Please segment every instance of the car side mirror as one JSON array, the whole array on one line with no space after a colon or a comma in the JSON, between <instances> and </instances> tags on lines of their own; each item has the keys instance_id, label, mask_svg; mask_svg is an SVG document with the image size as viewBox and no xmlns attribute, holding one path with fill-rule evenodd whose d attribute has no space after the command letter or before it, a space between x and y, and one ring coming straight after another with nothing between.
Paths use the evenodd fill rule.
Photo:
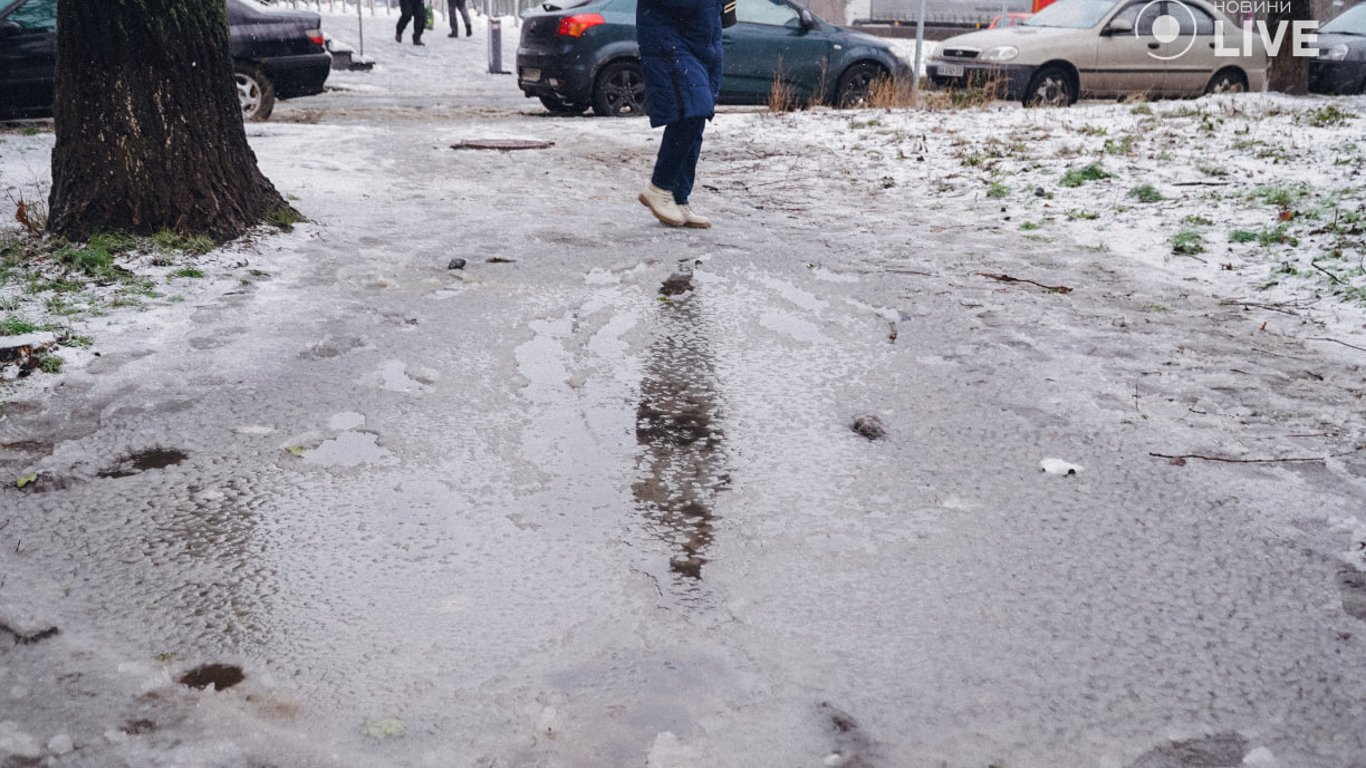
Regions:
<instances>
[{"instance_id":1,"label":"car side mirror","mask_svg":"<svg viewBox=\"0 0 1366 768\"><path fill-rule=\"evenodd\" d=\"M815 17L809 10L803 8L798 10L802 30L809 30L815 28L816 24Z\"/></svg>"},{"instance_id":2,"label":"car side mirror","mask_svg":"<svg viewBox=\"0 0 1366 768\"><path fill-rule=\"evenodd\" d=\"M1108 36L1112 36L1120 34L1132 34L1134 31L1134 24L1132 20L1128 19L1115 19L1106 27L1104 33Z\"/></svg>"},{"instance_id":3,"label":"car side mirror","mask_svg":"<svg viewBox=\"0 0 1366 768\"><path fill-rule=\"evenodd\" d=\"M6 38L16 36L20 34L21 28L17 23L10 21L6 21L0 24L0 38Z\"/></svg>"}]
</instances>

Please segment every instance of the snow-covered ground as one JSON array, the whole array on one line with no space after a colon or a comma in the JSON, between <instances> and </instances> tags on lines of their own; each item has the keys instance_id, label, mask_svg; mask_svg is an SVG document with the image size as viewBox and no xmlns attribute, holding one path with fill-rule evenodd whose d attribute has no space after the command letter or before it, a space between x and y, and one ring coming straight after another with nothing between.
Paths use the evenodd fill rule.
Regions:
<instances>
[{"instance_id":1,"label":"snow-covered ground","mask_svg":"<svg viewBox=\"0 0 1366 768\"><path fill-rule=\"evenodd\" d=\"M717 222L711 231L664 229L635 202L659 136L641 121L548 117L505 76L484 73L485 35L397 45L381 12L366 32L375 72L334 74L329 94L281 105L274 121L247 127L263 170L312 222L234 245L202 259L203 279L153 274L165 294L74 321L95 343L60 375L34 375L9 390L0 426L0 473L37 480L0 490L0 624L28 634L55 625L61 634L0 649L0 763L81 766L875 767L1355 768L1366 749L1360 670L1366 665L1365 439L1361 308L1307 261L1341 241L1344 257L1313 259L1344 281L1361 257L1359 230L1362 100L1330 102L1356 116L1333 128L1312 125L1328 100L1252 97L1055 110L724 112L710 127L694 203ZM0 134L0 183L30 196L44 188L51 134ZM174 682L206 662L241 666L246 680L221 692ZM502 153L451 150L469 137L553 140L548 150ZM1232 231L1280 226L1299 242L1229 243ZM876 415L888 434L871 442L849 428L859 415ZM1063 174L1094 161L1110 176L1063 187ZM1205 249L1175 256L1171 239L1188 227ZM51 294L15 305L41 320ZM1128 191L1146 183L1165 199L1142 203ZM338 39L353 18L334 14L324 24ZM1273 263L1299 264L1268 287Z\"/></svg>"}]
</instances>

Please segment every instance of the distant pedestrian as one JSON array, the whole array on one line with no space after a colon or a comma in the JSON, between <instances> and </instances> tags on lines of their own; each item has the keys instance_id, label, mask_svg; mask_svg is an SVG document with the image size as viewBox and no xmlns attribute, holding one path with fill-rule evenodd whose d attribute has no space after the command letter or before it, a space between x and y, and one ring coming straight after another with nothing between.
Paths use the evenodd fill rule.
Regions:
<instances>
[{"instance_id":1,"label":"distant pedestrian","mask_svg":"<svg viewBox=\"0 0 1366 768\"><path fill-rule=\"evenodd\" d=\"M454 38L459 36L456 17L457 11L463 20L465 31L467 37L472 35L471 19L468 11L466 7L466 0L448 0L448 11L451 28L451 31L448 36Z\"/></svg>"},{"instance_id":2,"label":"distant pedestrian","mask_svg":"<svg viewBox=\"0 0 1366 768\"><path fill-rule=\"evenodd\" d=\"M426 11L423 0L400 0L400 15L397 23L396 34L396 42L402 42L403 34L410 20L413 22L412 41L414 45L420 46L424 45L421 38L426 25Z\"/></svg>"},{"instance_id":3,"label":"distant pedestrian","mask_svg":"<svg viewBox=\"0 0 1366 768\"><path fill-rule=\"evenodd\" d=\"M672 226L710 228L710 220L694 212L689 203L706 122L713 117L722 77L722 41L723 13L727 15L727 27L734 17L734 0L639 0L637 7L637 35L645 84L647 113L652 127L665 126L649 187L637 197L659 221Z\"/></svg>"}]
</instances>

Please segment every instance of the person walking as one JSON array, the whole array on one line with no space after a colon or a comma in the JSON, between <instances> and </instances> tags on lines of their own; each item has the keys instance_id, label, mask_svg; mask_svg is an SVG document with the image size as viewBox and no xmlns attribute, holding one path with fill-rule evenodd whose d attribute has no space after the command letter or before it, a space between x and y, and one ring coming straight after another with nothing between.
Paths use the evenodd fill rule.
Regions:
<instances>
[{"instance_id":1,"label":"person walking","mask_svg":"<svg viewBox=\"0 0 1366 768\"><path fill-rule=\"evenodd\" d=\"M401 43L404 31L411 19L413 23L412 43L417 46L424 45L421 38L426 25L426 10L423 0L400 0L400 15L397 23L396 34L396 42Z\"/></svg>"},{"instance_id":2,"label":"person walking","mask_svg":"<svg viewBox=\"0 0 1366 768\"><path fill-rule=\"evenodd\" d=\"M472 35L471 19L466 6L466 0L448 0L448 15L451 27L451 31L447 37L455 38L459 36L456 18L457 11L463 19L466 36L468 37Z\"/></svg>"},{"instance_id":3,"label":"person walking","mask_svg":"<svg viewBox=\"0 0 1366 768\"><path fill-rule=\"evenodd\" d=\"M636 13L637 33L646 97L646 109L652 127L665 126L650 184L637 198L660 222L677 227L710 228L710 220L693 211L689 202L707 121L713 117L722 77L722 34L723 14L734 20L734 0L639 0Z\"/></svg>"}]
</instances>

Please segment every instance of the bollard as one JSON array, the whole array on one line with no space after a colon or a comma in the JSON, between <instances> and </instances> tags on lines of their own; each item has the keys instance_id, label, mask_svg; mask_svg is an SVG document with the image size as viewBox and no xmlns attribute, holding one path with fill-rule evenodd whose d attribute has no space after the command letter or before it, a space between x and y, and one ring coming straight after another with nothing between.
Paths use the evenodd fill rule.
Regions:
<instances>
[{"instance_id":1,"label":"bollard","mask_svg":"<svg viewBox=\"0 0 1366 768\"><path fill-rule=\"evenodd\" d=\"M488 72L494 74L505 74L502 68L501 21L500 17L491 17L488 24L488 53L489 57Z\"/></svg>"}]
</instances>

